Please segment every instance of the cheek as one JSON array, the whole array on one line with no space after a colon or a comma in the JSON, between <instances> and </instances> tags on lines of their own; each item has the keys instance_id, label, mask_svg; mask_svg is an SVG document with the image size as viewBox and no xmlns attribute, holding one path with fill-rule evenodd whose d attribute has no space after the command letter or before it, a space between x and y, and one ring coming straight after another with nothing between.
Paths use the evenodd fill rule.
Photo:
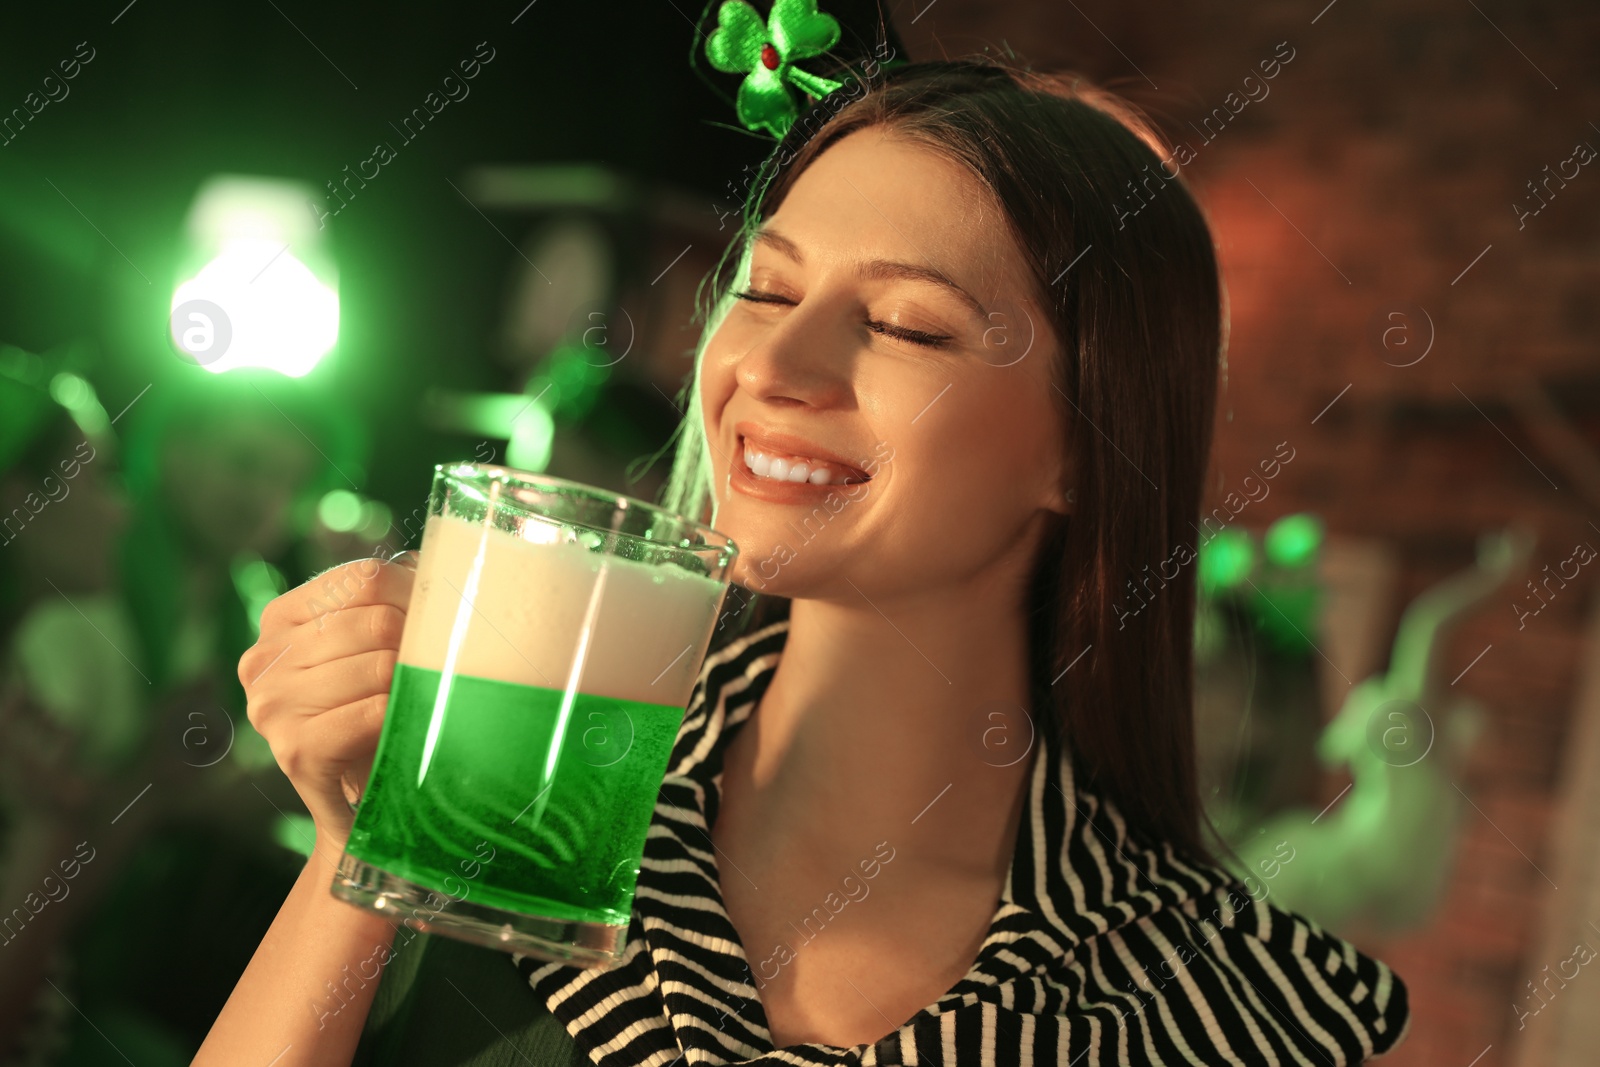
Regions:
<instances>
[{"instance_id":1,"label":"cheek","mask_svg":"<svg viewBox=\"0 0 1600 1067\"><path fill-rule=\"evenodd\" d=\"M726 405L737 389L737 376L738 356L733 354L741 350L729 327L723 326L707 343L701 359L698 377L698 390L704 427L709 437L716 439Z\"/></svg>"},{"instance_id":2,"label":"cheek","mask_svg":"<svg viewBox=\"0 0 1600 1067\"><path fill-rule=\"evenodd\" d=\"M905 459L900 473L923 487L931 487L938 506L947 507L958 501L980 501L988 508L1023 514L1037 506L1037 489L1060 447L1052 409L1037 396L1011 389L969 388L962 397L960 382L906 434L907 449L896 451L896 459Z\"/></svg>"}]
</instances>

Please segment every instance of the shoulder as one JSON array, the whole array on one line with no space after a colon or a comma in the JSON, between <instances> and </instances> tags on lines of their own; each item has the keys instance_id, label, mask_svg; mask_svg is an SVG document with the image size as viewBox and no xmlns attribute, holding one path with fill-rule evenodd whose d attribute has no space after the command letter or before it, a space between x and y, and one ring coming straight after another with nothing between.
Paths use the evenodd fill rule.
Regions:
<instances>
[{"instance_id":1,"label":"shoulder","mask_svg":"<svg viewBox=\"0 0 1600 1067\"><path fill-rule=\"evenodd\" d=\"M1121 1027L1142 1032L1153 1062L1206 1063L1242 1058L1244 1062L1354 1064L1387 1052L1404 1039L1410 1016L1406 986L1391 968L1303 916L1251 896L1245 885L1218 868L1192 865L1212 876L1213 885L1083 943L1061 972L1082 1006L1115 1013ZM1172 861L1170 849L1160 859Z\"/></svg>"},{"instance_id":2,"label":"shoulder","mask_svg":"<svg viewBox=\"0 0 1600 1067\"><path fill-rule=\"evenodd\" d=\"M774 672L786 640L788 624L785 619L715 643L706 656L685 711L669 764L669 774L686 775L706 760L724 737L726 728L741 724L753 711Z\"/></svg>"}]
</instances>

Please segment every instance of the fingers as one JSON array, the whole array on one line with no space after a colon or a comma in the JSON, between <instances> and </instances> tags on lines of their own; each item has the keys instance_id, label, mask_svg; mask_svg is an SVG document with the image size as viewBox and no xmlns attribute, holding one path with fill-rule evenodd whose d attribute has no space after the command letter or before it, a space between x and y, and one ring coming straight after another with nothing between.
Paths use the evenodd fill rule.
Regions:
<instances>
[{"instance_id":1,"label":"fingers","mask_svg":"<svg viewBox=\"0 0 1600 1067\"><path fill-rule=\"evenodd\" d=\"M302 670L293 683L301 701L308 710L316 712L339 708L378 695L386 696L390 691L398 653L392 649L378 649L316 665Z\"/></svg>"},{"instance_id":2,"label":"fingers","mask_svg":"<svg viewBox=\"0 0 1600 1067\"><path fill-rule=\"evenodd\" d=\"M282 676L300 668L307 668L378 650L399 650L405 623L405 610L388 603L345 608L294 626L279 626L270 635L264 619L261 639L243 654L239 662L238 675L247 692L253 694L259 685L274 685L268 674Z\"/></svg>"},{"instance_id":3,"label":"fingers","mask_svg":"<svg viewBox=\"0 0 1600 1067\"><path fill-rule=\"evenodd\" d=\"M299 729L295 747L302 751L292 754L303 760L310 757L328 766L343 766L353 764L368 764L374 755L387 707L387 692L367 697L311 717Z\"/></svg>"},{"instance_id":4,"label":"fingers","mask_svg":"<svg viewBox=\"0 0 1600 1067\"><path fill-rule=\"evenodd\" d=\"M388 698L398 652L392 649L375 649L306 667L276 667L274 676L247 690L247 715L256 729L270 741L299 727L304 721L318 719L335 709L374 698Z\"/></svg>"},{"instance_id":5,"label":"fingers","mask_svg":"<svg viewBox=\"0 0 1600 1067\"><path fill-rule=\"evenodd\" d=\"M246 691L248 720L269 744L275 760L306 803L319 830L336 838L348 833L351 817L343 783L347 778L363 786L376 750L403 634L415 574L414 561L365 559L338 566L271 601L261 615L259 641L240 658L237 674Z\"/></svg>"},{"instance_id":6,"label":"fingers","mask_svg":"<svg viewBox=\"0 0 1600 1067\"><path fill-rule=\"evenodd\" d=\"M272 600L263 611L261 623L262 634L287 629L340 613L349 608L387 604L404 611L409 603L415 570L401 562L391 562L370 558L355 561L333 568Z\"/></svg>"},{"instance_id":7,"label":"fingers","mask_svg":"<svg viewBox=\"0 0 1600 1067\"><path fill-rule=\"evenodd\" d=\"M342 842L348 834L353 820L344 784L345 777L358 782L363 790L376 750L387 705L387 694L376 694L359 701L300 719L292 729L276 729L268 737L275 759L306 804L318 829L319 841L324 833Z\"/></svg>"}]
</instances>

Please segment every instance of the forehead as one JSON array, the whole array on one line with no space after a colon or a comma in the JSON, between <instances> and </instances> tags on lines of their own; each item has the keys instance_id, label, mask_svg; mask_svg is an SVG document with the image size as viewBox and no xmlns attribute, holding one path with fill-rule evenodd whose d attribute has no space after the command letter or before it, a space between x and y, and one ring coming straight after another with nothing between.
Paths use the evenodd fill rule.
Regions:
<instances>
[{"instance_id":1,"label":"forehead","mask_svg":"<svg viewBox=\"0 0 1600 1067\"><path fill-rule=\"evenodd\" d=\"M931 267L946 274L990 305L1025 300L1032 284L1021 249L994 194L972 171L941 151L882 126L854 131L826 149L800 174L768 223L794 240L810 263L813 257L838 264L882 258Z\"/></svg>"}]
</instances>

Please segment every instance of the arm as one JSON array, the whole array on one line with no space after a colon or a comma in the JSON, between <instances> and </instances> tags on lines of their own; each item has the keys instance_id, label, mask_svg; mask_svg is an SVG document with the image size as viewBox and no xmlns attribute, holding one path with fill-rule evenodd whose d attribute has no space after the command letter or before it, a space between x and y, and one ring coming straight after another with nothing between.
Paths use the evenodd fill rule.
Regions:
<instances>
[{"instance_id":1,"label":"arm","mask_svg":"<svg viewBox=\"0 0 1600 1067\"><path fill-rule=\"evenodd\" d=\"M343 844L319 842L193 1061L195 1067L256 1063L285 1067L350 1064L359 1040L378 984L375 978L389 954L396 927L385 919L337 900L328 890Z\"/></svg>"},{"instance_id":2,"label":"arm","mask_svg":"<svg viewBox=\"0 0 1600 1067\"><path fill-rule=\"evenodd\" d=\"M271 746L273 755L309 810L316 828L316 842L309 859L194 1060L199 1065L271 1064L275 1067L349 1065L356 1049L396 930L391 921L333 898L329 889L353 821L350 805L355 783L366 783L380 734L412 580L410 567L369 560L343 566L278 597L262 611L260 640L240 659L239 677L246 690L250 722Z\"/></svg>"}]
</instances>

